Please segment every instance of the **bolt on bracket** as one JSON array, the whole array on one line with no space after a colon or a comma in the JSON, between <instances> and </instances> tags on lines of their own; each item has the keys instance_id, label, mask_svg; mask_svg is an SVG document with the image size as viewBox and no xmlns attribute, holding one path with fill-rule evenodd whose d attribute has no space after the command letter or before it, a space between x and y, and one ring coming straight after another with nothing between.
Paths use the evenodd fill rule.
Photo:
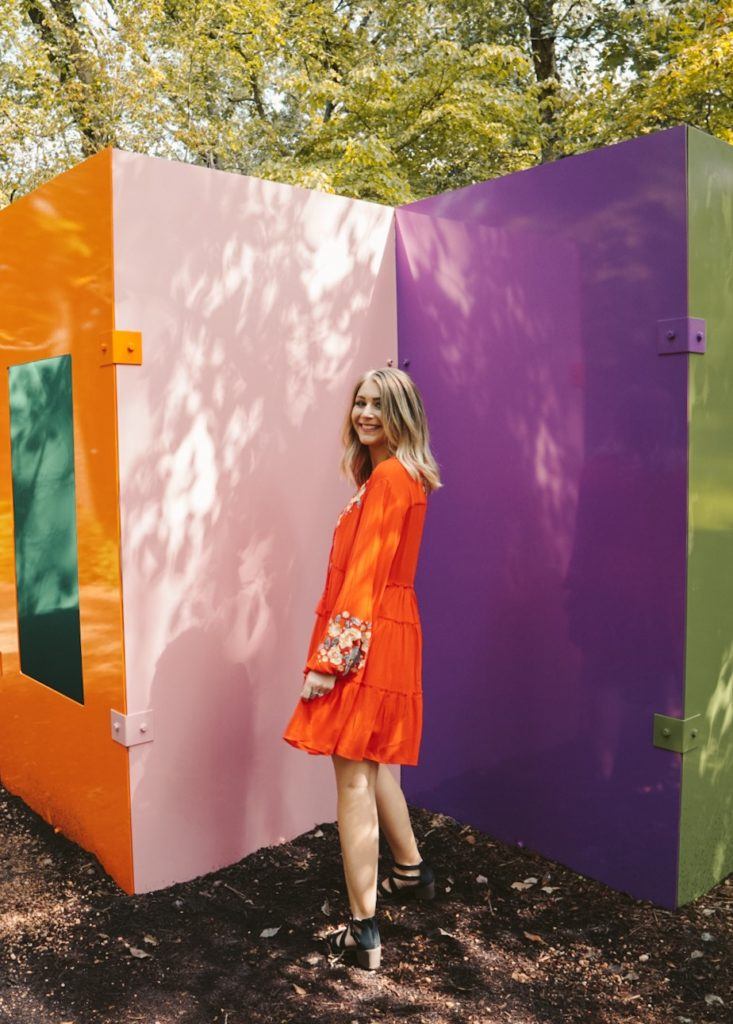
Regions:
<instances>
[{"instance_id":1,"label":"bolt on bracket","mask_svg":"<svg viewBox=\"0 0 733 1024\"><path fill-rule=\"evenodd\" d=\"M704 318L688 317L661 320L657 321L657 352L661 355L684 353L704 353L706 349L706 324Z\"/></svg>"},{"instance_id":2,"label":"bolt on bracket","mask_svg":"<svg viewBox=\"0 0 733 1024\"><path fill-rule=\"evenodd\" d=\"M113 740L126 747L150 742L154 739L153 720L153 714L151 710L126 715L111 709L111 732Z\"/></svg>"},{"instance_id":3,"label":"bolt on bracket","mask_svg":"<svg viewBox=\"0 0 733 1024\"><path fill-rule=\"evenodd\" d=\"M680 753L687 753L705 742L705 723L702 715L698 714L682 719L654 713L653 738L653 745L668 750Z\"/></svg>"},{"instance_id":4,"label":"bolt on bracket","mask_svg":"<svg viewBox=\"0 0 733 1024\"><path fill-rule=\"evenodd\" d=\"M131 331L113 330L103 335L100 344L100 366L115 365L142 365L142 334L138 331Z\"/></svg>"}]
</instances>

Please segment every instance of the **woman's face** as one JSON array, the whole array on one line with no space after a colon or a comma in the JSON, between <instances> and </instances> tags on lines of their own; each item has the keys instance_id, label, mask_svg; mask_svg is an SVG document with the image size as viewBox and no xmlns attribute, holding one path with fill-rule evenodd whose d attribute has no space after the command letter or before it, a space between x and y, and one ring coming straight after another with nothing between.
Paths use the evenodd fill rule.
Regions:
<instances>
[{"instance_id":1,"label":"woman's face","mask_svg":"<svg viewBox=\"0 0 733 1024\"><path fill-rule=\"evenodd\" d=\"M386 449L386 435L383 428L381 406L378 387L375 382L369 380L364 382L357 393L352 411L352 422L361 443L373 450L382 448Z\"/></svg>"}]
</instances>

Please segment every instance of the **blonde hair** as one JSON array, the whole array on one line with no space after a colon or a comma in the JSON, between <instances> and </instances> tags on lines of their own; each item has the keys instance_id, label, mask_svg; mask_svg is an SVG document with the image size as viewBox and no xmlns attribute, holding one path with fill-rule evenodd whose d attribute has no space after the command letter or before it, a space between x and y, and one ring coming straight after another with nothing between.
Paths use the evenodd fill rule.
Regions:
<instances>
[{"instance_id":1,"label":"blonde hair","mask_svg":"<svg viewBox=\"0 0 733 1024\"><path fill-rule=\"evenodd\" d=\"M372 468L368 447L360 441L351 418L356 397L362 385L368 380L376 382L381 402L381 419L387 442L389 453L397 458L415 480L419 480L427 493L442 487L439 469L430 449L427 419L419 391L409 374L397 368L386 367L366 371L355 384L344 423L342 437L344 448L340 466L342 472L359 487L370 477Z\"/></svg>"}]
</instances>

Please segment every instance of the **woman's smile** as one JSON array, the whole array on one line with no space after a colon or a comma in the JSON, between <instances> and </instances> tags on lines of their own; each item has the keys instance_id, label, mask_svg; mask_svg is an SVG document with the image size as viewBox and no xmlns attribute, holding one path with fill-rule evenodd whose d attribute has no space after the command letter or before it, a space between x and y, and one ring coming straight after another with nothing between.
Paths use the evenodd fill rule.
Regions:
<instances>
[{"instance_id":1,"label":"woman's smile","mask_svg":"<svg viewBox=\"0 0 733 1024\"><path fill-rule=\"evenodd\" d=\"M351 415L352 426L360 442L369 452L373 468L381 461L389 456L387 437L383 420L382 400L377 386L374 382L366 381L355 397Z\"/></svg>"}]
</instances>

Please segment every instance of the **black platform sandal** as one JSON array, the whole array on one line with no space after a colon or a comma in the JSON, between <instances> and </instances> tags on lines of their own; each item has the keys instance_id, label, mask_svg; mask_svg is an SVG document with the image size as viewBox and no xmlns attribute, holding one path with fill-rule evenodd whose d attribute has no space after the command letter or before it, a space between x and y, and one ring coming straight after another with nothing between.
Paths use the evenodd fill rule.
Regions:
<instances>
[{"instance_id":1,"label":"black platform sandal","mask_svg":"<svg viewBox=\"0 0 733 1024\"><path fill-rule=\"evenodd\" d=\"M405 865L394 863L394 868L402 870L393 870L377 888L378 894L388 900L399 900L403 898L433 899L435 895L435 880L432 868L422 860L418 865ZM403 874L403 871L420 868L420 876ZM409 884L399 886L395 884L395 879Z\"/></svg>"},{"instance_id":2,"label":"black platform sandal","mask_svg":"<svg viewBox=\"0 0 733 1024\"><path fill-rule=\"evenodd\" d=\"M329 952L335 955L340 955L344 953L353 953L359 966L372 970L379 968L381 961L381 941L376 919L376 915L367 919L356 919L350 913L348 925L340 930L329 935L326 940ZM349 933L355 941L356 946L346 946L346 938Z\"/></svg>"}]
</instances>

